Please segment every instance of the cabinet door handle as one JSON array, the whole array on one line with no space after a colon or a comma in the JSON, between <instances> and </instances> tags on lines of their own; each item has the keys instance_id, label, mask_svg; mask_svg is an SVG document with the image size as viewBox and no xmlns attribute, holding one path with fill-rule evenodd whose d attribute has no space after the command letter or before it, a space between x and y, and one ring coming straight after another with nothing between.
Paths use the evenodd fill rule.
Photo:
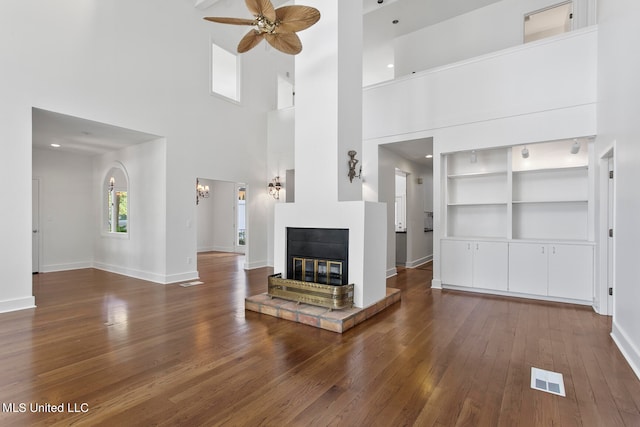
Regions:
<instances>
[{"instance_id":1,"label":"cabinet door handle","mask_svg":"<svg viewBox=\"0 0 640 427\"><path fill-rule=\"evenodd\" d=\"M556 253L556 249L555 246L553 246L552 251L553 255L554 254Z\"/></svg>"},{"instance_id":2,"label":"cabinet door handle","mask_svg":"<svg viewBox=\"0 0 640 427\"><path fill-rule=\"evenodd\" d=\"M471 246L469 242L468 244L467 247L468 245L468 250L470 250Z\"/></svg>"},{"instance_id":3,"label":"cabinet door handle","mask_svg":"<svg viewBox=\"0 0 640 427\"><path fill-rule=\"evenodd\" d=\"M476 250L479 250L479 245L480 244L476 243Z\"/></svg>"},{"instance_id":4,"label":"cabinet door handle","mask_svg":"<svg viewBox=\"0 0 640 427\"><path fill-rule=\"evenodd\" d=\"M545 253L545 249L544 246L541 248L542 252L540 253L544 254Z\"/></svg>"}]
</instances>

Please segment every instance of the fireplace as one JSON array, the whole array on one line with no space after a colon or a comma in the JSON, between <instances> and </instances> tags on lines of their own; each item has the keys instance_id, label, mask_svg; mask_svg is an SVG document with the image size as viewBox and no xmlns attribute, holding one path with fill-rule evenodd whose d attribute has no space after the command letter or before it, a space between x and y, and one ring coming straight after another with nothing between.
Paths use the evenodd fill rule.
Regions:
<instances>
[{"instance_id":1,"label":"fireplace","mask_svg":"<svg viewBox=\"0 0 640 427\"><path fill-rule=\"evenodd\" d=\"M301 228L293 228L287 227L287 276L285 280L280 273L270 276L268 284L268 296L276 297L334 309L338 309L353 306L354 296L354 284L348 284L348 265L349 229Z\"/></svg>"},{"instance_id":2,"label":"fireplace","mask_svg":"<svg viewBox=\"0 0 640 427\"><path fill-rule=\"evenodd\" d=\"M332 285L348 285L348 263L349 229L308 228L295 228L287 227L287 278L297 280Z\"/></svg>"}]
</instances>

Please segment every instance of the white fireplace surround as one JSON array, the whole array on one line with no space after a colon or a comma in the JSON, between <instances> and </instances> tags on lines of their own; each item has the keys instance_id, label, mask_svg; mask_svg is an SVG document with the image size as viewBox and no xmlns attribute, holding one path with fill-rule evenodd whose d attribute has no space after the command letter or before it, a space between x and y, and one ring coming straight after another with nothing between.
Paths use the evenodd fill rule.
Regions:
<instances>
[{"instance_id":1,"label":"white fireplace surround","mask_svg":"<svg viewBox=\"0 0 640 427\"><path fill-rule=\"evenodd\" d=\"M349 283L354 283L354 305L363 309L385 298L386 294L385 270L386 266L386 232L380 232L386 229L386 205L381 203L358 201L332 203L329 207L325 202L321 205L306 203L276 204L274 239L274 272L286 275L286 237L287 227L330 228L349 229L349 259L348 263Z\"/></svg>"}]
</instances>

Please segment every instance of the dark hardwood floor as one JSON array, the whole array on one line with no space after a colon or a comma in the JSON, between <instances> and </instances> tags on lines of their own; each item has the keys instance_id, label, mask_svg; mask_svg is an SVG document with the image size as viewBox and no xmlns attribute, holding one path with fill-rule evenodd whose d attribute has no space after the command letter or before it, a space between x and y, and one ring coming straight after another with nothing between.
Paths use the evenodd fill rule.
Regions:
<instances>
[{"instance_id":1,"label":"dark hardwood floor","mask_svg":"<svg viewBox=\"0 0 640 427\"><path fill-rule=\"evenodd\" d=\"M640 383L609 337L610 320L584 307L434 290L429 287L432 273L429 268L403 270L387 284L402 290L402 301L342 335L244 310L244 296L265 292L268 269L242 271L242 256L209 252L198 257L202 286L158 285L92 269L34 275L37 309L0 314L0 394L2 426L60 425L149 426L153 425L316 426L640 426ZM530 389L531 366L563 373L567 398ZM63 403L64 412L50 412Z\"/></svg>"}]
</instances>

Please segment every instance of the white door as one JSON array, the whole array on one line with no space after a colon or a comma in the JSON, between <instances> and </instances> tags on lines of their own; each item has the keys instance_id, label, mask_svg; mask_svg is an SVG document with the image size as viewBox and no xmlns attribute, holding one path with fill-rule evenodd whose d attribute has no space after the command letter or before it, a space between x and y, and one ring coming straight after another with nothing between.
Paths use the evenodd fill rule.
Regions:
<instances>
[{"instance_id":1,"label":"white door","mask_svg":"<svg viewBox=\"0 0 640 427\"><path fill-rule=\"evenodd\" d=\"M472 269L473 258L472 243L466 241L446 240L442 240L441 245L441 282L444 284L468 287L472 287L472 281L473 267Z\"/></svg>"},{"instance_id":2,"label":"white door","mask_svg":"<svg viewBox=\"0 0 640 427\"><path fill-rule=\"evenodd\" d=\"M548 248L546 245L533 243L509 243L509 291L534 295L547 295L548 272L547 259Z\"/></svg>"},{"instance_id":3,"label":"white door","mask_svg":"<svg viewBox=\"0 0 640 427\"><path fill-rule=\"evenodd\" d=\"M39 229L39 179L33 179L32 182L32 273L39 273L39 248L40 250L39 237L40 232Z\"/></svg>"},{"instance_id":4,"label":"white door","mask_svg":"<svg viewBox=\"0 0 640 427\"><path fill-rule=\"evenodd\" d=\"M607 222L608 226L607 241L607 285L608 289L607 296L607 311L608 315L613 315L613 303L614 271L614 191L614 177L613 156L608 159L609 172L608 187L608 218Z\"/></svg>"},{"instance_id":5,"label":"white door","mask_svg":"<svg viewBox=\"0 0 640 427\"><path fill-rule=\"evenodd\" d=\"M474 256L473 257L473 286L479 288L501 290L506 291L508 282L508 244L504 242L475 242L473 245Z\"/></svg>"}]
</instances>

